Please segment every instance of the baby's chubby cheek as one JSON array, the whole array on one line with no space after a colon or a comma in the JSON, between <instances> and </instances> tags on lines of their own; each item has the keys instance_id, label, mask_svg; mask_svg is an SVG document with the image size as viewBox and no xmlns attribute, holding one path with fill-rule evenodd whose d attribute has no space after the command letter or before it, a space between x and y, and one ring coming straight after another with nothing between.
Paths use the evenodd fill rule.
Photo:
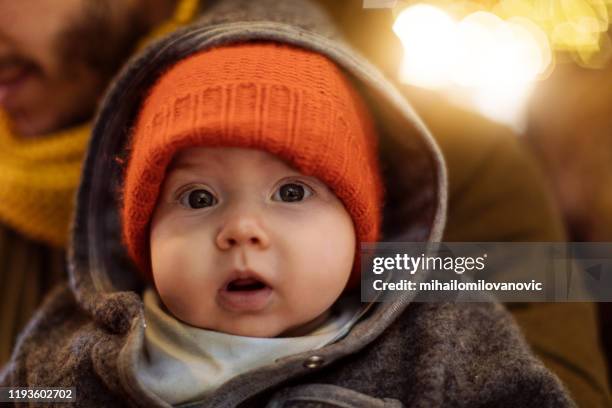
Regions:
<instances>
[{"instance_id":1,"label":"baby's chubby cheek","mask_svg":"<svg viewBox=\"0 0 612 408\"><path fill-rule=\"evenodd\" d=\"M150 238L151 268L155 287L163 303L172 314L181 320L191 324L197 323L201 315L209 315L214 303L215 293L219 285L219 278L206 272L211 269L215 269L205 262L210 256L210 248L206 248L202 243L206 241L198 237L176 231L171 220L162 220L162 222L152 222Z\"/></svg>"},{"instance_id":2,"label":"baby's chubby cheek","mask_svg":"<svg viewBox=\"0 0 612 408\"><path fill-rule=\"evenodd\" d=\"M351 273L355 256L356 245L353 226L348 214L331 214L325 218L321 218L317 224L305 227L301 234L297 234L289 243L293 249L287 251L286 263L288 280L283 282L282 294L288 306L293 312L293 325L306 323L316 318L327 310L340 297L344 290Z\"/></svg>"},{"instance_id":3,"label":"baby's chubby cheek","mask_svg":"<svg viewBox=\"0 0 612 408\"><path fill-rule=\"evenodd\" d=\"M161 300L173 315L186 322L191 324L195 324L201 311L211 310L213 297L206 293L203 293L197 289L199 285L194 285L192 281L186 279L182 279L178 276L171 277L163 274L157 274L155 278L155 286Z\"/></svg>"}]
</instances>

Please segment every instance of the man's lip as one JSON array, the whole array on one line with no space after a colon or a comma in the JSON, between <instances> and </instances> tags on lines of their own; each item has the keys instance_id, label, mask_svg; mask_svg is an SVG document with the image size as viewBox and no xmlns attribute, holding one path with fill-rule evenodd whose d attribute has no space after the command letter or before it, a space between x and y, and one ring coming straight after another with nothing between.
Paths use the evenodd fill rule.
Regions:
<instances>
[{"instance_id":1,"label":"man's lip","mask_svg":"<svg viewBox=\"0 0 612 408\"><path fill-rule=\"evenodd\" d=\"M22 62L20 63L0 63L0 103L4 103L10 96L14 94L27 79L31 76L34 71L34 65Z\"/></svg>"}]
</instances>

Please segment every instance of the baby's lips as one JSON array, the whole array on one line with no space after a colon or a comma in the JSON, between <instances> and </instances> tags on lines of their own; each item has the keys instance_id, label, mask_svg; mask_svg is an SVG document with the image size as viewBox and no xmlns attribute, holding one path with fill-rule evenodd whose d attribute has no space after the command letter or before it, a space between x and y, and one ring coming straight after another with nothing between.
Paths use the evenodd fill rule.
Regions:
<instances>
[{"instance_id":1,"label":"baby's lips","mask_svg":"<svg viewBox=\"0 0 612 408\"><path fill-rule=\"evenodd\" d=\"M231 291L244 290L255 290L262 289L268 287L265 283L253 278L239 278L230 282L227 286L227 290Z\"/></svg>"},{"instance_id":2,"label":"baby's lips","mask_svg":"<svg viewBox=\"0 0 612 408\"><path fill-rule=\"evenodd\" d=\"M272 289L273 287L268 280L259 273L253 270L249 269L235 269L229 272L228 277L224 282L220 289L225 291L232 282L244 283L248 283L252 281L260 282L268 288Z\"/></svg>"},{"instance_id":3,"label":"baby's lips","mask_svg":"<svg viewBox=\"0 0 612 408\"><path fill-rule=\"evenodd\" d=\"M269 305L273 291L271 286L257 274L250 270L236 270L231 272L228 278L218 292L217 299L221 307L235 313L254 313L262 311Z\"/></svg>"}]
</instances>

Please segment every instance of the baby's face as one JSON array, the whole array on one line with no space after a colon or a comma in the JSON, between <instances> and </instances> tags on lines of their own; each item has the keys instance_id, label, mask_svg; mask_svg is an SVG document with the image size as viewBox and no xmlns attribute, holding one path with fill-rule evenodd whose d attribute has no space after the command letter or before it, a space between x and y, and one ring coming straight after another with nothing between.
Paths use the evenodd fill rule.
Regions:
<instances>
[{"instance_id":1,"label":"baby's face","mask_svg":"<svg viewBox=\"0 0 612 408\"><path fill-rule=\"evenodd\" d=\"M164 304L175 317L194 326L242 336L271 337L290 333L322 316L342 293L350 275L355 255L355 232L351 218L341 202L327 186L316 178L304 176L270 153L253 149L233 148L193 148L179 153L168 171L152 220L150 238L152 270L156 288Z\"/></svg>"}]
</instances>

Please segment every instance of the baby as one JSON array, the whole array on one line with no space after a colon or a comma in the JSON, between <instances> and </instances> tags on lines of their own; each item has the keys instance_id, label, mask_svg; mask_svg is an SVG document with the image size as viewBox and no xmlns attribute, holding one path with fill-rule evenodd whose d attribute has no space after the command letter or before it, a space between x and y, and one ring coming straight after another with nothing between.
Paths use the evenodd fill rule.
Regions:
<instances>
[{"instance_id":1,"label":"baby","mask_svg":"<svg viewBox=\"0 0 612 408\"><path fill-rule=\"evenodd\" d=\"M323 346L347 327L360 310L359 302L346 302L333 313L329 311L349 286L354 288L359 275L357 242L376 241L380 226L381 183L377 163L375 133L369 113L359 95L337 67L321 55L278 44L256 43L218 48L191 56L177 63L159 79L144 102L133 135L131 154L126 174L123 216L124 238L131 255L142 272L154 282L155 291L145 293L146 347L139 375L148 388L172 403L187 402L234 375L272 362L282 356ZM200 354L178 359L171 350L186 349L185 338L200 337ZM301 337L282 341L247 341L234 337ZM162 320L175 319L172 338L163 335ZM162 120L169 106L178 106L173 122ZM211 343L234 349L236 357L214 348ZM177 341L177 330L185 337ZM174 374L168 382L168 369Z\"/></svg>"},{"instance_id":2,"label":"baby","mask_svg":"<svg viewBox=\"0 0 612 408\"><path fill-rule=\"evenodd\" d=\"M0 377L0 386L74 387L80 406L135 406L286 407L515 406L552 407L573 405L559 381L533 356L505 309L497 304L417 304L407 292L395 303L360 303L360 243L378 241L384 232L385 241L440 241L443 229L446 194L444 164L436 145L407 104L384 78L364 61L324 37L308 33L303 27L316 27L314 21L296 28L287 24L248 22L221 24L216 14L213 29L195 26L159 44L125 70L105 102L94 131L79 193L71 249L71 282L53 292L22 335L10 363ZM263 7L261 2L249 2L240 12L286 12L290 9ZM225 31L237 37L225 44L216 37ZM288 19L305 17L304 7ZM115 162L125 156L120 172ZM122 186L118 204L115 185ZM203 46L216 38L217 47ZM237 5L225 0L218 7Z\"/></svg>"}]
</instances>

